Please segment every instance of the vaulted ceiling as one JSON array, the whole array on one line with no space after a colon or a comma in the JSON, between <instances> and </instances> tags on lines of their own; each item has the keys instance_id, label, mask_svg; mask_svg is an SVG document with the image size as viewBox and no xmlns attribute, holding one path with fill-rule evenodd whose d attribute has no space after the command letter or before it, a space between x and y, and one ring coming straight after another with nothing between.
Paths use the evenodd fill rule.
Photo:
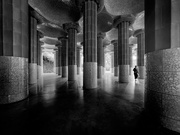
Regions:
<instances>
[{"instance_id":1,"label":"vaulted ceiling","mask_svg":"<svg viewBox=\"0 0 180 135\"><path fill-rule=\"evenodd\" d=\"M83 38L83 22L82 3L86 0L29 0L29 4L33 9L31 12L32 15L38 19L38 21L37 30L41 32L45 36L41 41L48 44L53 44L58 42L57 39L59 37L63 37L67 36L67 34L63 29L62 25L65 23L76 22L78 22L81 28L80 32L78 35L78 42L82 42ZM129 15L129 14L135 18L134 22L130 28L131 32L135 31L135 30L144 28L144 0L96 0L100 5L98 9L97 24L97 31L100 32L105 32L106 36L103 42L105 46L110 45L110 40L116 40L118 36L118 32L117 28L114 28L113 22L114 18L115 18L120 15ZM132 44L136 43L136 38L135 38L131 36L129 40L130 44ZM111 49L113 48L111 47L107 47Z\"/></svg>"}]
</instances>

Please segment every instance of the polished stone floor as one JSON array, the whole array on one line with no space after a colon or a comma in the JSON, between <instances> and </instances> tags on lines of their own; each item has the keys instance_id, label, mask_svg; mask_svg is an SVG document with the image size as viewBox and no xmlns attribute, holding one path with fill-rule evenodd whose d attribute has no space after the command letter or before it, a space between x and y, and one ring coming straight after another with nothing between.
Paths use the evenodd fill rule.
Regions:
<instances>
[{"instance_id":1,"label":"polished stone floor","mask_svg":"<svg viewBox=\"0 0 180 135\"><path fill-rule=\"evenodd\" d=\"M76 135L130 135L134 134L143 135L154 135L177 134L173 132L165 129L157 124L155 120L151 119L147 113L145 113L143 104L144 102L144 80L139 80L135 83L133 76L130 76L130 83L118 83L118 78L113 76L111 73L107 73L102 80L98 80L98 88L94 90L83 90L82 83L82 75L78 76L78 82L66 82L68 81L54 74L44 74L43 89L38 95L31 96L27 99L20 102L7 105L0 105L0 135L11 135L15 134L22 135L29 135L27 134L36 135Z\"/></svg>"}]
</instances>

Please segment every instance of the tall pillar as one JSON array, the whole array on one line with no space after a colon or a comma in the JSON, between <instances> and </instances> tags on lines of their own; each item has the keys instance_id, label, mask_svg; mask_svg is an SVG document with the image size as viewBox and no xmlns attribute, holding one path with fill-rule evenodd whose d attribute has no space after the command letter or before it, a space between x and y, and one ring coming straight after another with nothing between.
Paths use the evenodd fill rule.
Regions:
<instances>
[{"instance_id":1,"label":"tall pillar","mask_svg":"<svg viewBox=\"0 0 180 135\"><path fill-rule=\"evenodd\" d=\"M137 63L139 70L139 79L144 79L145 77L145 70L144 61L145 47L144 34L144 30L142 29L138 29L140 30L136 30L134 33L134 36L138 37L137 38L137 46L138 44L137 49Z\"/></svg>"},{"instance_id":2,"label":"tall pillar","mask_svg":"<svg viewBox=\"0 0 180 135\"><path fill-rule=\"evenodd\" d=\"M145 89L145 109L153 116L155 116L154 119L160 122L161 126L180 133L180 73L180 36L179 32L180 26L180 0L167 0L165 3L164 0L153 0L151 1L145 1L145 29L146 61L145 66L146 66Z\"/></svg>"},{"instance_id":3,"label":"tall pillar","mask_svg":"<svg viewBox=\"0 0 180 135\"><path fill-rule=\"evenodd\" d=\"M64 27L65 29L68 33L68 79L69 81L73 81L77 79L77 63L76 59L77 55L76 57L77 53L76 55L77 51L76 52L77 48L77 34L79 27L80 26L76 23L66 23L68 24L64 24Z\"/></svg>"},{"instance_id":4,"label":"tall pillar","mask_svg":"<svg viewBox=\"0 0 180 135\"><path fill-rule=\"evenodd\" d=\"M56 45L57 49L56 54L56 74L60 76L61 74L62 76L62 72L61 59L61 44L60 43Z\"/></svg>"},{"instance_id":5,"label":"tall pillar","mask_svg":"<svg viewBox=\"0 0 180 135\"><path fill-rule=\"evenodd\" d=\"M82 46L77 46L77 75L80 75L81 67L80 69L81 61L81 54L80 53L82 48L80 47Z\"/></svg>"},{"instance_id":6,"label":"tall pillar","mask_svg":"<svg viewBox=\"0 0 180 135\"><path fill-rule=\"evenodd\" d=\"M126 83L130 82L129 81L129 27L131 24L134 18L130 16L118 16L115 20L115 24L113 25L117 26L118 30L118 56L119 72L119 82Z\"/></svg>"},{"instance_id":7,"label":"tall pillar","mask_svg":"<svg viewBox=\"0 0 180 135\"><path fill-rule=\"evenodd\" d=\"M97 38L97 59L98 69L97 74L98 72L97 76L99 79L102 78L104 68L103 65L103 55L104 51L103 44L103 38L105 37L105 33L98 33Z\"/></svg>"},{"instance_id":8,"label":"tall pillar","mask_svg":"<svg viewBox=\"0 0 180 135\"><path fill-rule=\"evenodd\" d=\"M112 52L111 55L111 73L114 73L114 52Z\"/></svg>"},{"instance_id":9,"label":"tall pillar","mask_svg":"<svg viewBox=\"0 0 180 135\"><path fill-rule=\"evenodd\" d=\"M102 57L103 55L103 59L102 62L103 60L102 67L102 74L104 77L105 73L105 46L103 46L103 52Z\"/></svg>"},{"instance_id":10,"label":"tall pillar","mask_svg":"<svg viewBox=\"0 0 180 135\"><path fill-rule=\"evenodd\" d=\"M133 45L129 44L129 75L132 75L132 65L133 67L132 63L133 65L132 53L132 49Z\"/></svg>"},{"instance_id":11,"label":"tall pillar","mask_svg":"<svg viewBox=\"0 0 180 135\"><path fill-rule=\"evenodd\" d=\"M83 30L84 48L84 66L83 83L84 83L83 85L85 89L92 89L97 88L97 4L95 0L91 0L93 1L85 1L84 4L83 26L84 26Z\"/></svg>"},{"instance_id":12,"label":"tall pillar","mask_svg":"<svg viewBox=\"0 0 180 135\"><path fill-rule=\"evenodd\" d=\"M55 60L54 66L54 70L55 74L59 75L58 74L58 68L59 70L58 63L59 65L58 54L59 53L58 50L58 46L56 45L57 48L55 50L54 48L55 54L55 58L54 62Z\"/></svg>"},{"instance_id":13,"label":"tall pillar","mask_svg":"<svg viewBox=\"0 0 180 135\"><path fill-rule=\"evenodd\" d=\"M1 41L0 48L0 104L6 104L16 102L24 99L29 96L28 81L28 63L29 41L29 34L28 9L29 11L28 4L28 0L20 0L20 4L16 4L19 2L15 0L12 1L2 0L0 2L0 8L1 12L0 21L1 22L0 29L0 43Z\"/></svg>"},{"instance_id":14,"label":"tall pillar","mask_svg":"<svg viewBox=\"0 0 180 135\"><path fill-rule=\"evenodd\" d=\"M117 77L118 77L119 73L118 59L118 41L117 40L113 40L112 42L111 40L111 44L115 45L114 46L114 76Z\"/></svg>"},{"instance_id":15,"label":"tall pillar","mask_svg":"<svg viewBox=\"0 0 180 135\"><path fill-rule=\"evenodd\" d=\"M62 44L61 53L61 58L62 72L62 78L64 78L68 77L68 39L65 37L61 38L60 39Z\"/></svg>"},{"instance_id":16,"label":"tall pillar","mask_svg":"<svg viewBox=\"0 0 180 135\"><path fill-rule=\"evenodd\" d=\"M37 49L38 51L37 45L38 41L37 43L37 19L32 16L30 18L30 24L31 22L30 29L30 45L29 49L30 47L29 56L29 84L30 94L36 94L38 93L37 88L37 80L38 74L37 76L38 71L37 68L38 70L37 65Z\"/></svg>"},{"instance_id":17,"label":"tall pillar","mask_svg":"<svg viewBox=\"0 0 180 135\"><path fill-rule=\"evenodd\" d=\"M38 71L37 76L37 80L38 78L37 82L38 86L38 91L41 91L42 89L43 81L42 83L43 79L42 74L43 74L42 63L42 50L41 45L43 44L40 40L41 37L43 36L42 33L41 34L38 30L37 34L38 38L37 36L37 58L38 56L37 61L37 73Z\"/></svg>"}]
</instances>

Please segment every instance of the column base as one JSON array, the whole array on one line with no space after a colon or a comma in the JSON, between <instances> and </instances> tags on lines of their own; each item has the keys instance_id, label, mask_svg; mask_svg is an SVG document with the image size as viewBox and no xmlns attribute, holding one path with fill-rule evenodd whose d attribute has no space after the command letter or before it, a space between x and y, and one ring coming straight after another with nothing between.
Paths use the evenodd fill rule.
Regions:
<instances>
[{"instance_id":1,"label":"column base","mask_svg":"<svg viewBox=\"0 0 180 135\"><path fill-rule=\"evenodd\" d=\"M97 78L100 79L102 78L103 74L103 69L105 69L101 66L98 66Z\"/></svg>"},{"instance_id":2,"label":"column base","mask_svg":"<svg viewBox=\"0 0 180 135\"><path fill-rule=\"evenodd\" d=\"M68 66L62 66L62 78L64 78L68 77Z\"/></svg>"},{"instance_id":3,"label":"column base","mask_svg":"<svg viewBox=\"0 0 180 135\"><path fill-rule=\"evenodd\" d=\"M42 69L43 71L42 66L38 65L38 78L37 82L38 92L41 92L42 91L43 83L43 78L42 73L43 75L42 71L43 73Z\"/></svg>"},{"instance_id":4,"label":"column base","mask_svg":"<svg viewBox=\"0 0 180 135\"><path fill-rule=\"evenodd\" d=\"M80 72L81 68L79 67L77 67L77 74L80 75Z\"/></svg>"},{"instance_id":5,"label":"column base","mask_svg":"<svg viewBox=\"0 0 180 135\"><path fill-rule=\"evenodd\" d=\"M37 71L37 64L35 63L29 63L29 89L30 89L29 93L32 94L37 94L38 93L37 88L37 76L38 78Z\"/></svg>"},{"instance_id":6,"label":"column base","mask_svg":"<svg viewBox=\"0 0 180 135\"><path fill-rule=\"evenodd\" d=\"M68 81L73 81L77 79L77 65L68 65Z\"/></svg>"},{"instance_id":7,"label":"column base","mask_svg":"<svg viewBox=\"0 0 180 135\"><path fill-rule=\"evenodd\" d=\"M58 67L58 75L61 76L62 74L62 66L60 67Z\"/></svg>"},{"instance_id":8,"label":"column base","mask_svg":"<svg viewBox=\"0 0 180 135\"><path fill-rule=\"evenodd\" d=\"M4 56L0 56L0 95L0 104L7 104L15 102L20 101L28 97L29 93L28 84L28 60L27 58L17 57Z\"/></svg>"},{"instance_id":9,"label":"column base","mask_svg":"<svg viewBox=\"0 0 180 135\"><path fill-rule=\"evenodd\" d=\"M129 65L119 65L119 82L122 83L128 83L129 81Z\"/></svg>"},{"instance_id":10,"label":"column base","mask_svg":"<svg viewBox=\"0 0 180 135\"><path fill-rule=\"evenodd\" d=\"M180 80L180 50L179 48L175 48L173 49L169 49L157 51L149 53L146 54L146 68L145 89L145 108L148 113L154 116L155 120L156 120L160 121L161 125L162 126L169 129L180 133Z\"/></svg>"},{"instance_id":11,"label":"column base","mask_svg":"<svg viewBox=\"0 0 180 135\"><path fill-rule=\"evenodd\" d=\"M114 76L117 77L118 77L119 73L119 67L114 67Z\"/></svg>"},{"instance_id":12,"label":"column base","mask_svg":"<svg viewBox=\"0 0 180 135\"><path fill-rule=\"evenodd\" d=\"M138 66L139 70L139 79L145 79L145 66Z\"/></svg>"},{"instance_id":13,"label":"column base","mask_svg":"<svg viewBox=\"0 0 180 135\"><path fill-rule=\"evenodd\" d=\"M97 88L97 62L85 62L84 65L84 69L83 82L83 86L84 84L83 88L86 89L93 89Z\"/></svg>"}]
</instances>

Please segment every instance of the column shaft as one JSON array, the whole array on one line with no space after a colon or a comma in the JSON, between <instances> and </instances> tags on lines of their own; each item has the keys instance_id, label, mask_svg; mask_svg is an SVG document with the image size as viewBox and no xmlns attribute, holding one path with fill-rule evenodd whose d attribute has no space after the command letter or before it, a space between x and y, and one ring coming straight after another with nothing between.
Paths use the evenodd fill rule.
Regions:
<instances>
[{"instance_id":1,"label":"column shaft","mask_svg":"<svg viewBox=\"0 0 180 135\"><path fill-rule=\"evenodd\" d=\"M85 1L84 6L84 15L83 19L84 27L84 37L83 35L84 41L84 62L84 74L83 78L84 88L86 89L90 89L97 88L97 5L95 1Z\"/></svg>"},{"instance_id":2,"label":"column shaft","mask_svg":"<svg viewBox=\"0 0 180 135\"><path fill-rule=\"evenodd\" d=\"M118 53L119 69L119 82L129 82L129 22L123 21L118 25Z\"/></svg>"},{"instance_id":3,"label":"column shaft","mask_svg":"<svg viewBox=\"0 0 180 135\"><path fill-rule=\"evenodd\" d=\"M30 24L31 22L30 29L30 47L28 48L30 48L29 52L30 50L29 55L29 84L30 94L37 94L38 90L37 92L37 76L38 78L37 73L38 73L37 68L37 20L31 16L30 19Z\"/></svg>"},{"instance_id":4,"label":"column shaft","mask_svg":"<svg viewBox=\"0 0 180 135\"><path fill-rule=\"evenodd\" d=\"M138 43L137 51L138 49L137 54L137 60L139 71L139 79L144 79L145 78L145 74L144 59L145 50L144 37L144 33L139 33L141 34L137 35L137 45Z\"/></svg>"},{"instance_id":5,"label":"column shaft","mask_svg":"<svg viewBox=\"0 0 180 135\"><path fill-rule=\"evenodd\" d=\"M114 43L114 76L118 77L117 76L119 75L119 67L118 64L119 66L118 61L118 44L116 43Z\"/></svg>"},{"instance_id":6,"label":"column shaft","mask_svg":"<svg viewBox=\"0 0 180 135\"><path fill-rule=\"evenodd\" d=\"M98 69L98 73L97 77L100 78L102 78L104 68L103 67L103 51L104 53L103 48L103 43L102 39L103 41L102 37L98 36L97 39L97 59Z\"/></svg>"},{"instance_id":7,"label":"column shaft","mask_svg":"<svg viewBox=\"0 0 180 135\"><path fill-rule=\"evenodd\" d=\"M61 39L62 45L61 53L62 51L61 56L62 54L61 58L62 56L61 62L62 60L62 77L64 78L68 77L68 40L66 39Z\"/></svg>"},{"instance_id":8,"label":"column shaft","mask_svg":"<svg viewBox=\"0 0 180 135\"><path fill-rule=\"evenodd\" d=\"M81 58L80 54L81 48L78 47L77 50L77 73L79 76L80 72L80 68L81 62Z\"/></svg>"},{"instance_id":9,"label":"column shaft","mask_svg":"<svg viewBox=\"0 0 180 135\"><path fill-rule=\"evenodd\" d=\"M111 73L114 73L114 53L111 53Z\"/></svg>"},{"instance_id":10,"label":"column shaft","mask_svg":"<svg viewBox=\"0 0 180 135\"><path fill-rule=\"evenodd\" d=\"M130 44L129 49L129 75L132 75L132 65L133 67L132 63L133 65L132 52L132 46Z\"/></svg>"},{"instance_id":11,"label":"column shaft","mask_svg":"<svg viewBox=\"0 0 180 135\"><path fill-rule=\"evenodd\" d=\"M68 31L68 80L71 81L76 80L77 76L77 67L76 60L76 56L77 50L76 52L77 46L77 40L76 38L77 34L77 30L72 28L71 30L71 27Z\"/></svg>"},{"instance_id":12,"label":"column shaft","mask_svg":"<svg viewBox=\"0 0 180 135\"><path fill-rule=\"evenodd\" d=\"M58 47L58 72L57 70L58 75L62 75L62 67L61 58L62 60L61 53L62 53L61 49L62 49L60 45Z\"/></svg>"},{"instance_id":13,"label":"column shaft","mask_svg":"<svg viewBox=\"0 0 180 135\"><path fill-rule=\"evenodd\" d=\"M180 47L180 34L179 36L180 20L179 12L180 6L180 0L167 0L166 2L163 0L154 0L152 1L146 1L145 4L145 33L146 55L145 66L146 66L145 89L145 108L147 112L153 116L154 120L158 121L161 126L180 133L180 86Z\"/></svg>"},{"instance_id":14,"label":"column shaft","mask_svg":"<svg viewBox=\"0 0 180 135\"><path fill-rule=\"evenodd\" d=\"M1 0L0 3L1 16L0 19L0 73L0 104L6 104L16 102L24 99L29 95L28 82L28 64L29 38L29 30L28 32L29 27L28 16L29 11L28 4L28 0L22 0L18 1L14 0L13 1ZM17 2L21 3L17 5Z\"/></svg>"}]
</instances>

